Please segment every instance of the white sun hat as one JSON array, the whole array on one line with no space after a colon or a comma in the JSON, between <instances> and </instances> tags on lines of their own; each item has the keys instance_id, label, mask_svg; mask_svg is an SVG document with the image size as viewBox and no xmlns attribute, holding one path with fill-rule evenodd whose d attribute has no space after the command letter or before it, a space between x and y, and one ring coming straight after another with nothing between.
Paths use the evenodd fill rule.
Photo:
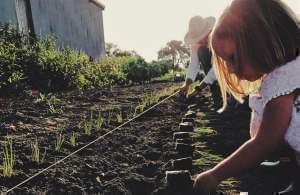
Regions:
<instances>
[{"instance_id":1,"label":"white sun hat","mask_svg":"<svg viewBox=\"0 0 300 195\"><path fill-rule=\"evenodd\" d=\"M190 45L192 45L196 43L206 37L211 30L212 30L216 20L214 17L208 17L204 18L200 16L195 16L191 18L189 22L189 26L188 31L185 36L184 39L185 44Z\"/></svg>"}]
</instances>

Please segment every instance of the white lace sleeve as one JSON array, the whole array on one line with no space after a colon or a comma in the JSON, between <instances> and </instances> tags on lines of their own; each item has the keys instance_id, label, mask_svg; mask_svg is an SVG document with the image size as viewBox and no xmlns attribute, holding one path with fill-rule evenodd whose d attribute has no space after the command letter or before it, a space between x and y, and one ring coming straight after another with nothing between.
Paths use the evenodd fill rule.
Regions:
<instances>
[{"instance_id":1,"label":"white lace sleeve","mask_svg":"<svg viewBox=\"0 0 300 195\"><path fill-rule=\"evenodd\" d=\"M282 66L277 68L268 75L266 77L263 81L261 86L260 93L263 98L263 107L271 100L277 97L290 94L291 93L297 89L300 88L300 56L298 56L297 59Z\"/></svg>"}]
</instances>

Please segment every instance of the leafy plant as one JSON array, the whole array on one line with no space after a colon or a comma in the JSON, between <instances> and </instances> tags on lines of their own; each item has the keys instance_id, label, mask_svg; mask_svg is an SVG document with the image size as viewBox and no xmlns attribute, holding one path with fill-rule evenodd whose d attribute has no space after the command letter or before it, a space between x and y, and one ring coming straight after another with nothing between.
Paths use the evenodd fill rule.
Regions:
<instances>
[{"instance_id":1,"label":"leafy plant","mask_svg":"<svg viewBox=\"0 0 300 195\"><path fill-rule=\"evenodd\" d=\"M44 103L47 107L49 113L54 114L59 114L63 112L63 111L60 105L61 104L61 100L56 97L57 96L50 94L52 93L47 94L39 93L39 94L35 101L37 103Z\"/></svg>"},{"instance_id":2,"label":"leafy plant","mask_svg":"<svg viewBox=\"0 0 300 195\"><path fill-rule=\"evenodd\" d=\"M58 106L58 103L61 101L53 95L51 95L50 98L46 99L46 102L49 108L48 107L48 111L52 114L59 114L63 112L61 108L61 107Z\"/></svg>"},{"instance_id":3,"label":"leafy plant","mask_svg":"<svg viewBox=\"0 0 300 195\"><path fill-rule=\"evenodd\" d=\"M13 174L13 170L15 163L15 155L13 149L12 143L12 139L8 138L4 145L3 168L3 176L6 177L11 177Z\"/></svg>"}]
</instances>

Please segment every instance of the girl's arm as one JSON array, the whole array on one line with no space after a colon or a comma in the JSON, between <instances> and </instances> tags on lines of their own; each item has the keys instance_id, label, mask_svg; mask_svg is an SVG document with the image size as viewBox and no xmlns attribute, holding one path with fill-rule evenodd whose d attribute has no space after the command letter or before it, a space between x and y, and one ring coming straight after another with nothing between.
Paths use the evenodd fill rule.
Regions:
<instances>
[{"instance_id":1,"label":"girl's arm","mask_svg":"<svg viewBox=\"0 0 300 195\"><path fill-rule=\"evenodd\" d=\"M272 100L266 105L264 113L262 122L259 130L256 135L245 143L237 150L227 158L217 165L212 171L220 181L232 176L234 176L251 168L265 159L269 153L275 150L282 142L290 121L293 107L294 99L294 94L293 94L278 97Z\"/></svg>"},{"instance_id":2,"label":"girl's arm","mask_svg":"<svg viewBox=\"0 0 300 195\"><path fill-rule=\"evenodd\" d=\"M281 96L273 99L266 105L262 123L259 130L255 136L246 142L241 146L232 154L228 157L222 161L212 169L198 175L194 183L194 187L196 191L203 192L207 192L211 191L215 189L219 182L225 179L239 174L246 171L251 168L258 164L265 159L268 154L276 149L282 142L286 131L289 125L290 120L293 107L294 97L294 93L289 95Z\"/></svg>"}]
</instances>

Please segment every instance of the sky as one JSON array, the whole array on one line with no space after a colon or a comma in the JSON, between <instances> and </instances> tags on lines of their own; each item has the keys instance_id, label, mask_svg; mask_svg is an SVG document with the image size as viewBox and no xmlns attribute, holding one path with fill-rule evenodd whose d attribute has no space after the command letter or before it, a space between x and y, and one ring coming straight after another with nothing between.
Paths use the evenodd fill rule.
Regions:
<instances>
[{"instance_id":1,"label":"sky","mask_svg":"<svg viewBox=\"0 0 300 195\"><path fill-rule=\"evenodd\" d=\"M199 15L203 17L212 16L218 17L231 0L178 0L101 0L105 6L105 9L103 13L105 42L117 44L120 49L129 50L134 50L148 61L155 60L157 59L157 53L161 48L165 46L168 41L173 40L179 40L183 41L183 37L188 30L188 26L189 20L192 16ZM296 13L300 14L300 0L284 0Z\"/></svg>"}]
</instances>

